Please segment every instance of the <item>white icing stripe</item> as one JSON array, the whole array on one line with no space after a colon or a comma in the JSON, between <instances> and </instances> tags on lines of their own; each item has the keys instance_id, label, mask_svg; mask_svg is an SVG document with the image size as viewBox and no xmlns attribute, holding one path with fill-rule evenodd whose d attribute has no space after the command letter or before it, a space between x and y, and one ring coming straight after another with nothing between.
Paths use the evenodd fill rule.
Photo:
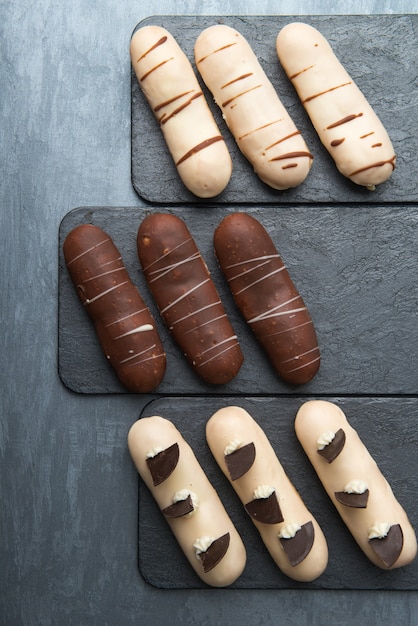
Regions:
<instances>
[{"instance_id":1,"label":"white icing stripe","mask_svg":"<svg viewBox=\"0 0 418 626\"><path fill-rule=\"evenodd\" d=\"M128 365L128 367L134 367L141 364L146 362L149 361L156 360L154 359L165 357L165 353L159 353L161 354L150 356L152 357L147 357L145 358Z\"/></svg>"},{"instance_id":2,"label":"white icing stripe","mask_svg":"<svg viewBox=\"0 0 418 626\"><path fill-rule=\"evenodd\" d=\"M250 323L264 319L267 317L273 317L276 311L301 298L298 295L270 309L250 320L247 321ZM292 313L292 309L287 311L284 311L279 314Z\"/></svg>"},{"instance_id":3,"label":"white icing stripe","mask_svg":"<svg viewBox=\"0 0 418 626\"><path fill-rule=\"evenodd\" d=\"M150 324L144 324L142 325L114 338L114 340L118 340L118 339L138 333L146 332L149 331L153 330L154 327Z\"/></svg>"},{"instance_id":4,"label":"white icing stripe","mask_svg":"<svg viewBox=\"0 0 418 626\"><path fill-rule=\"evenodd\" d=\"M276 336L284 333L293 332L298 329L306 325L314 324L313 323L311 319L307 321L302 323L303 324L298 324L294 326L290 326L282 330L275 332L267 334L263 334L263 338Z\"/></svg>"},{"instance_id":5,"label":"white icing stripe","mask_svg":"<svg viewBox=\"0 0 418 626\"><path fill-rule=\"evenodd\" d=\"M301 358L313 352L318 351L318 346L315 346L315 347L303 353L296 355L289 359L285 360L282 362L283 364L288 363Z\"/></svg>"},{"instance_id":6,"label":"white icing stripe","mask_svg":"<svg viewBox=\"0 0 418 626\"><path fill-rule=\"evenodd\" d=\"M245 275L246 276L250 273L259 269L270 263L270 260L266 260L242 272L240 272L234 276L230 276L227 281L230 282Z\"/></svg>"},{"instance_id":7,"label":"white icing stripe","mask_svg":"<svg viewBox=\"0 0 418 626\"><path fill-rule=\"evenodd\" d=\"M173 322L170 328L170 331L177 324L187 319L192 316L196 315L214 306L220 305L222 301L218 300L217 301L200 308L189 313L181 318L178 319Z\"/></svg>"},{"instance_id":8,"label":"white icing stripe","mask_svg":"<svg viewBox=\"0 0 418 626\"><path fill-rule=\"evenodd\" d=\"M201 367L205 365L215 359L219 357L223 354L232 349L237 345L237 342L234 342L233 344L227 347L222 351L214 355L205 361L199 364L198 367ZM232 338L236 338L235 336Z\"/></svg>"},{"instance_id":9,"label":"white icing stripe","mask_svg":"<svg viewBox=\"0 0 418 626\"><path fill-rule=\"evenodd\" d=\"M286 266L282 266L282 267L275 270L267 274L247 285L235 293L235 295L238 295L257 284L284 270Z\"/></svg>"},{"instance_id":10,"label":"white icing stripe","mask_svg":"<svg viewBox=\"0 0 418 626\"><path fill-rule=\"evenodd\" d=\"M67 263L67 267L74 262L98 247L110 241L110 238L106 238L106 239L94 245L88 249L84 251L69 261Z\"/></svg>"},{"instance_id":11,"label":"white icing stripe","mask_svg":"<svg viewBox=\"0 0 418 626\"><path fill-rule=\"evenodd\" d=\"M125 269L125 267L121 267L101 273L91 277L83 281L82 284L85 284L92 281L107 275L120 271L124 271Z\"/></svg>"},{"instance_id":12,"label":"white icing stripe","mask_svg":"<svg viewBox=\"0 0 418 626\"><path fill-rule=\"evenodd\" d=\"M203 281L191 289L189 290L181 296L161 310L161 314L163 314L172 307L176 305L179 302L188 297L191 293L195 291L211 280L212 279L208 278Z\"/></svg>"},{"instance_id":13,"label":"white icing stripe","mask_svg":"<svg viewBox=\"0 0 418 626\"><path fill-rule=\"evenodd\" d=\"M148 352L156 347L156 344L153 344L145 349L120 361L119 363L122 364L137 358Z\"/></svg>"},{"instance_id":14,"label":"white icing stripe","mask_svg":"<svg viewBox=\"0 0 418 626\"><path fill-rule=\"evenodd\" d=\"M130 281L123 281L123 282L116 285L95 296L94 298L88 299L85 301L85 305L88 305L103 297L109 293L128 283Z\"/></svg>"},{"instance_id":15,"label":"white icing stripe","mask_svg":"<svg viewBox=\"0 0 418 626\"><path fill-rule=\"evenodd\" d=\"M191 241L191 238L185 240L176 246L153 261L143 268L145 272L146 271L151 267L169 255L174 251L178 249L190 241Z\"/></svg>"},{"instance_id":16,"label":"white icing stripe","mask_svg":"<svg viewBox=\"0 0 418 626\"><path fill-rule=\"evenodd\" d=\"M169 265L163 268L149 272L149 276L157 274L153 279L149 279L149 283L152 283L168 274L168 273L184 264L200 259L200 253L198 252L192 255L191 255L185 259Z\"/></svg>"},{"instance_id":17,"label":"white icing stripe","mask_svg":"<svg viewBox=\"0 0 418 626\"><path fill-rule=\"evenodd\" d=\"M187 335L201 328L217 321L223 318L227 317L225 312L224 314L214 317L199 325L192 328L184 333L184 335Z\"/></svg>"},{"instance_id":18,"label":"white icing stripe","mask_svg":"<svg viewBox=\"0 0 418 626\"><path fill-rule=\"evenodd\" d=\"M259 257L250 258L227 266L226 265L225 269L229 269L232 268L248 263L259 261L269 260L275 258L280 258L278 254L273 254L275 255L266 255Z\"/></svg>"},{"instance_id":19,"label":"white icing stripe","mask_svg":"<svg viewBox=\"0 0 418 626\"><path fill-rule=\"evenodd\" d=\"M318 356L318 357L296 368L290 369L292 370L287 370L287 373L291 373L299 370L309 366L310 365L320 360L320 356Z\"/></svg>"},{"instance_id":20,"label":"white icing stripe","mask_svg":"<svg viewBox=\"0 0 418 626\"><path fill-rule=\"evenodd\" d=\"M237 335L233 335L213 345L200 353L200 357L207 353L217 349L220 346L233 340L237 340Z\"/></svg>"},{"instance_id":21,"label":"white icing stripe","mask_svg":"<svg viewBox=\"0 0 418 626\"><path fill-rule=\"evenodd\" d=\"M146 309L145 307L141 309L130 314L117 319L118 320L113 321L106 325L105 324L105 328L109 328L108 327L121 322L132 317L145 311Z\"/></svg>"}]
</instances>

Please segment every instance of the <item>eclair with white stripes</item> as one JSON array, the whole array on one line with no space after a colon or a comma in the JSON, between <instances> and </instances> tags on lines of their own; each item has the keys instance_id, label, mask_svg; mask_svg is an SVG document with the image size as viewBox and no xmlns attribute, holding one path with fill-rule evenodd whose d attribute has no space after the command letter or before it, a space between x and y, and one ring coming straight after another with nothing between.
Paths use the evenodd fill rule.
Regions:
<instances>
[{"instance_id":1,"label":"eclair with white stripes","mask_svg":"<svg viewBox=\"0 0 418 626\"><path fill-rule=\"evenodd\" d=\"M159 125L182 182L195 195L202 198L214 197L222 192L229 182L232 171L232 162L227 146L211 112L191 64L189 60L172 35L164 28L152 24L139 29L133 34L130 45L131 62L138 82Z\"/></svg>"},{"instance_id":2,"label":"eclair with white stripes","mask_svg":"<svg viewBox=\"0 0 418 626\"><path fill-rule=\"evenodd\" d=\"M142 417L132 425L128 435L128 445L131 457L142 479L148 488L190 564L201 579L206 583L214 587L225 587L231 585L243 572L246 562L246 551L240 536L216 492L190 446L173 423L169 420L159 416Z\"/></svg>"},{"instance_id":3,"label":"eclair with white stripes","mask_svg":"<svg viewBox=\"0 0 418 626\"><path fill-rule=\"evenodd\" d=\"M288 77L292 83L323 144L333 159L340 173L355 183L373 190L375 186L387 180L395 169L396 157L391 141L385 128L364 95L335 55L329 43L319 31L308 24L300 23L292 23L285 26L278 34L276 44L278 57Z\"/></svg>"},{"instance_id":4,"label":"eclair with white stripes","mask_svg":"<svg viewBox=\"0 0 418 626\"><path fill-rule=\"evenodd\" d=\"M213 280L190 232L183 220L172 214L155 213L146 217L140 225L137 236L138 255L146 280L165 323L190 364L197 375L206 382L212 384L225 384L235 377L244 361L237 337L228 318Z\"/></svg>"},{"instance_id":5,"label":"eclair with white stripes","mask_svg":"<svg viewBox=\"0 0 418 626\"><path fill-rule=\"evenodd\" d=\"M224 118L242 153L248 160L261 180L272 188L280 190L296 187L306 179L313 162L313 158L299 130L281 101L279 96L272 83L266 74L248 41L235 29L223 24L216 24L202 31L195 42L195 60L197 68L220 109Z\"/></svg>"},{"instance_id":6,"label":"eclair with white stripes","mask_svg":"<svg viewBox=\"0 0 418 626\"><path fill-rule=\"evenodd\" d=\"M269 358L277 374L286 382L292 384L305 384L314 377L320 367L320 354L317 338L312 319L302 298L295 286L270 236L262 224L249 214L243 213L232 213L224 218L215 231L214 240L215 253L239 309Z\"/></svg>"},{"instance_id":7,"label":"eclair with white stripes","mask_svg":"<svg viewBox=\"0 0 418 626\"><path fill-rule=\"evenodd\" d=\"M109 235L100 228L90 224L82 224L73 229L66 237L63 246L64 259L70 276L80 299L92 321L103 351L106 357L123 385L131 392L144 393L154 390L162 381L166 366L166 356L152 315L137 288L130 279L120 253Z\"/></svg>"}]
</instances>

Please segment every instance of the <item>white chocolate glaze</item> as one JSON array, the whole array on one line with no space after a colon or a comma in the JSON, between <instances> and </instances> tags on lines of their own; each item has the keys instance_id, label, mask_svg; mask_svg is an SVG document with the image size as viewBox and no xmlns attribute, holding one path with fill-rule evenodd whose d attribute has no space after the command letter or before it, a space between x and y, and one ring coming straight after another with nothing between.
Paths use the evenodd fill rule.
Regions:
<instances>
[{"instance_id":1,"label":"white chocolate glaze","mask_svg":"<svg viewBox=\"0 0 418 626\"><path fill-rule=\"evenodd\" d=\"M279 32L276 43L278 57L288 77L291 81L323 144L334 160L339 171L355 183L372 189L389 178L394 170L396 159L395 152L387 132L368 101L337 58L328 42L319 31L305 23L290 23Z\"/></svg>"},{"instance_id":2,"label":"white chocolate glaze","mask_svg":"<svg viewBox=\"0 0 418 626\"><path fill-rule=\"evenodd\" d=\"M410 563L415 557L417 549L416 536L405 511L395 497L391 488L357 433L350 425L342 410L335 403L319 400L313 400L303 404L297 414L295 422L296 434L325 489L340 515L360 547L371 561L383 569L388 569L369 544L369 531L379 520L390 526L400 524L404 541L401 553L392 567L397 568ZM345 486L353 477L354 472L357 479L367 480L369 495L366 508L352 508L337 501L334 493L343 491ZM323 432L334 431L343 430L346 438L344 446L336 458L329 464L317 451L317 440Z\"/></svg>"},{"instance_id":3,"label":"white chocolate glaze","mask_svg":"<svg viewBox=\"0 0 418 626\"><path fill-rule=\"evenodd\" d=\"M275 490L279 505L284 519L282 523L265 524L251 518L271 556L282 572L294 580L303 581L312 581L321 575L327 566L328 558L327 543L320 527L306 507L300 496L287 476L263 430L249 414L242 407L230 406L219 410L207 421L206 434L208 444L219 466L232 485L244 505L253 499L257 488L263 485L269 485L269 491ZM312 522L314 529L314 542L309 554L297 565L292 567L280 543L279 534L290 523L301 526L308 522ZM256 453L254 462L248 471L238 479L231 481L224 455L224 451L228 443L235 440L242 441L244 445L252 442L255 446Z\"/></svg>"},{"instance_id":4,"label":"white chocolate glaze","mask_svg":"<svg viewBox=\"0 0 418 626\"><path fill-rule=\"evenodd\" d=\"M255 171L262 181L276 189L285 189L296 186L304 181L309 172L313 158L302 136L281 101L274 87L265 73L251 47L244 37L234 29L225 25L214 25L204 30L197 39L195 45L195 59L197 68L219 107L226 122L235 139L240 150L253 166Z\"/></svg>"},{"instance_id":5,"label":"white chocolate glaze","mask_svg":"<svg viewBox=\"0 0 418 626\"><path fill-rule=\"evenodd\" d=\"M179 174L185 186L198 197L206 198L213 197L221 193L228 183L232 172L232 164L228 149L210 110L190 62L176 41L168 31L158 26L149 25L139 29L133 35L130 46L132 65L141 88L159 124Z\"/></svg>"},{"instance_id":6,"label":"white chocolate glaze","mask_svg":"<svg viewBox=\"0 0 418 626\"><path fill-rule=\"evenodd\" d=\"M198 498L199 506L193 514L166 520L189 562L200 578L210 586L221 587L231 585L241 574L246 564L246 552L240 537L214 489L196 458L191 448L171 421L158 416L139 419L131 428L128 435L128 445L131 456L141 477L151 492L161 510L172 504L173 498L179 491L186 489ZM230 542L226 554L210 572L204 572L201 563L196 557L196 550L194 544L198 538L209 537L213 540L229 532ZM179 448L179 460L173 472L160 485L154 485L147 463L147 455L169 448L177 442Z\"/></svg>"}]
</instances>

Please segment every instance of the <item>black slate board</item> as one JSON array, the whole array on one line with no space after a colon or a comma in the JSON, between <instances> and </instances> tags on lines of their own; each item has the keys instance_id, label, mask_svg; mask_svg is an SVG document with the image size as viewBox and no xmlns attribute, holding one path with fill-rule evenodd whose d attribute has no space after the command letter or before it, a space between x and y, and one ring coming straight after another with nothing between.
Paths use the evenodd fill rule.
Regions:
<instances>
[{"instance_id":1,"label":"black slate board","mask_svg":"<svg viewBox=\"0 0 418 626\"><path fill-rule=\"evenodd\" d=\"M137 27L152 23L163 26L171 32L193 64L193 49L196 38L203 29L216 23L223 23L234 27L246 37L306 141L315 158L313 167L305 182L293 190L275 191L260 181L238 149L207 89L201 85L230 150L234 169L229 186L215 199L218 204L250 204L290 202L295 203L363 202L373 203L418 201L416 158L418 152L417 75L416 37L417 15L355 16L255 16L160 16L150 17L140 23ZM306 22L319 29L330 42L335 52L374 108L388 131L397 154L397 167L391 178L372 193L352 183L339 174L327 152L320 142L292 87L278 61L275 48L276 37L280 29L288 23L297 20ZM159 204L212 203L197 198L184 187L178 176L156 121L131 70L131 102L132 134L131 157L132 181L135 191L146 201Z\"/></svg>"},{"instance_id":2,"label":"black slate board","mask_svg":"<svg viewBox=\"0 0 418 626\"><path fill-rule=\"evenodd\" d=\"M155 315L167 353L167 372L156 393L164 395L302 395L394 395L398 394L413 395L418 393L418 335L417 331L418 273L418 207L414 205L316 206L249 207L245 209L265 225L311 313L318 335L322 356L321 370L310 383L299 388L291 387L277 377L236 308L213 253L213 233L223 216L241 207L169 208L97 207L78 208L67 214L61 223L59 237L59 373L66 386L79 393L126 393L101 352L91 323L78 298L63 262L62 245L66 234L79 223L89 222L98 225L112 236L121 253L131 276ZM227 385L214 388L204 383L194 374L165 328L144 281L136 253L136 234L140 223L147 214L156 211L175 212L184 219L204 256L241 344L245 361L236 378Z\"/></svg>"},{"instance_id":3,"label":"black slate board","mask_svg":"<svg viewBox=\"0 0 418 626\"><path fill-rule=\"evenodd\" d=\"M226 509L241 535L247 551L247 565L241 576L231 588L266 589L383 589L416 590L418 586L418 559L408 566L391 571L384 571L372 564L358 547L325 492L294 434L293 423L297 411L305 400L299 397L287 398L270 397L256 398L178 398L168 397L152 401L143 411L141 416L161 415L174 423L188 442L218 493ZM234 491L216 464L205 441L205 423L215 411L226 405L238 405L244 407L258 422L269 438L287 474L322 528L328 542L329 562L326 571L315 581L308 583L298 583L287 577L276 567ZM351 424L357 431L392 487L397 498L406 511L414 528L418 529L417 487L418 399L338 398L329 398L342 408ZM163 588L194 588L205 587L186 560L150 493L141 480L139 486L139 569L144 578L152 585Z\"/></svg>"}]
</instances>

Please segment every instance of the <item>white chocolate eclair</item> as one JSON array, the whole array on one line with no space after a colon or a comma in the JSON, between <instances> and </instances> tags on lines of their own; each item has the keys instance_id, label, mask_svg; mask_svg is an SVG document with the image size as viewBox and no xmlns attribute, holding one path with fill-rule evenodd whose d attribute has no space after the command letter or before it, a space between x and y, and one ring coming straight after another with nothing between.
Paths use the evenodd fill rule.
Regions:
<instances>
[{"instance_id":1,"label":"white chocolate eclair","mask_svg":"<svg viewBox=\"0 0 418 626\"><path fill-rule=\"evenodd\" d=\"M232 161L227 147L209 107L190 62L178 43L168 31L160 26L148 25L139 29L133 34L130 45L130 50L132 65L140 87L144 94L160 127L180 177L187 188L198 197L209 198L220 194L228 184L232 171Z\"/></svg>"},{"instance_id":2,"label":"white chocolate eclair","mask_svg":"<svg viewBox=\"0 0 418 626\"><path fill-rule=\"evenodd\" d=\"M195 43L195 59L197 68L220 109L225 120L241 151L251 164L261 180L274 189L286 189L295 187L304 181L310 170L313 158L300 132L284 106L247 40L236 30L226 25L214 25L201 32Z\"/></svg>"},{"instance_id":3,"label":"white chocolate eclair","mask_svg":"<svg viewBox=\"0 0 418 626\"><path fill-rule=\"evenodd\" d=\"M207 421L206 434L208 444L220 468L232 485L257 529L272 558L284 574L297 581L311 581L319 577L326 568L328 560L328 552L326 540L318 523L306 507L300 496L286 474L264 432L247 411L240 407L230 406L219 410Z\"/></svg>"},{"instance_id":4,"label":"white chocolate eclair","mask_svg":"<svg viewBox=\"0 0 418 626\"><path fill-rule=\"evenodd\" d=\"M128 445L131 456L140 475L152 494L189 562L200 578L209 585L215 587L224 587L232 584L243 572L246 562L246 552L240 536L189 445L172 422L159 416L140 418L131 428L128 435Z\"/></svg>"},{"instance_id":5,"label":"white chocolate eclair","mask_svg":"<svg viewBox=\"0 0 418 626\"><path fill-rule=\"evenodd\" d=\"M337 58L325 37L316 29L306 23L296 22L287 25L278 33L276 47L279 60L296 91L321 141L333 159L340 173L357 184L372 189L389 178L395 168L396 156L390 138L382 123L362 92Z\"/></svg>"},{"instance_id":6,"label":"white chocolate eclair","mask_svg":"<svg viewBox=\"0 0 418 626\"><path fill-rule=\"evenodd\" d=\"M374 564L383 569L392 569L401 567L411 562L416 557L417 545L415 533L405 511L396 498L390 486L355 430L350 426L344 413L336 404L327 401L313 400L303 404L297 414L295 422L296 435L335 507L361 549Z\"/></svg>"}]
</instances>

